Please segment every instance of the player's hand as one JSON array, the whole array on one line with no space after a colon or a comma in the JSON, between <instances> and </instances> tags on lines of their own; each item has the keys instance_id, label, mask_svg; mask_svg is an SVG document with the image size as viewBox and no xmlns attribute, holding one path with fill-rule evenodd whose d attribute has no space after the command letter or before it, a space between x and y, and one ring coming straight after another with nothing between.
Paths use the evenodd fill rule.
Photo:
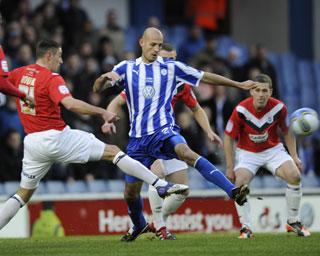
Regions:
<instances>
[{"instance_id":1,"label":"player's hand","mask_svg":"<svg viewBox=\"0 0 320 256\"><path fill-rule=\"evenodd\" d=\"M101 129L104 134L110 134L108 135L116 134L116 126L112 123L105 122L102 126Z\"/></svg>"},{"instance_id":2,"label":"player's hand","mask_svg":"<svg viewBox=\"0 0 320 256\"><path fill-rule=\"evenodd\" d=\"M21 100L25 102L25 104L26 104L31 108L35 107L34 106L34 100L31 96L27 95L26 96L26 97Z\"/></svg>"},{"instance_id":3,"label":"player's hand","mask_svg":"<svg viewBox=\"0 0 320 256\"><path fill-rule=\"evenodd\" d=\"M109 87L110 87L114 85L116 81L120 80L121 78L117 73L113 72L110 72L103 74L95 80L93 87L93 92L100 92Z\"/></svg>"},{"instance_id":4,"label":"player's hand","mask_svg":"<svg viewBox=\"0 0 320 256\"><path fill-rule=\"evenodd\" d=\"M215 133L212 130L208 132L207 135L209 139L211 142L216 144L220 147L222 148L223 147L223 143L221 138Z\"/></svg>"},{"instance_id":5,"label":"player's hand","mask_svg":"<svg viewBox=\"0 0 320 256\"><path fill-rule=\"evenodd\" d=\"M226 176L233 184L235 181L235 173L233 169L234 168L227 168L226 171Z\"/></svg>"},{"instance_id":6,"label":"player's hand","mask_svg":"<svg viewBox=\"0 0 320 256\"><path fill-rule=\"evenodd\" d=\"M251 80L246 80L248 81L240 82L238 87L245 90L249 90L252 89L257 86L258 83Z\"/></svg>"},{"instance_id":7,"label":"player's hand","mask_svg":"<svg viewBox=\"0 0 320 256\"><path fill-rule=\"evenodd\" d=\"M106 110L103 114L102 117L103 118L105 122L112 123L117 121L120 119L117 115L117 114L114 113Z\"/></svg>"},{"instance_id":8,"label":"player's hand","mask_svg":"<svg viewBox=\"0 0 320 256\"><path fill-rule=\"evenodd\" d=\"M296 165L300 172L301 174L303 170L303 166L302 162L299 157L293 157L293 159Z\"/></svg>"}]
</instances>

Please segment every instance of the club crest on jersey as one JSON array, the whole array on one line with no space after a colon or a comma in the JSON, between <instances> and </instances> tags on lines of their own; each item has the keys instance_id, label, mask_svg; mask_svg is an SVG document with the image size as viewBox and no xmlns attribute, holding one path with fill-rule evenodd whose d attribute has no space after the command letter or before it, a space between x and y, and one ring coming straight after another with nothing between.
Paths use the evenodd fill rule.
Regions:
<instances>
[{"instance_id":1,"label":"club crest on jersey","mask_svg":"<svg viewBox=\"0 0 320 256\"><path fill-rule=\"evenodd\" d=\"M166 76L168 72L167 71L166 69L161 69L161 74L162 76Z\"/></svg>"},{"instance_id":2,"label":"club crest on jersey","mask_svg":"<svg viewBox=\"0 0 320 256\"><path fill-rule=\"evenodd\" d=\"M145 86L142 91L143 96L148 99L153 97L155 94L155 89L151 86Z\"/></svg>"},{"instance_id":3,"label":"club crest on jersey","mask_svg":"<svg viewBox=\"0 0 320 256\"><path fill-rule=\"evenodd\" d=\"M270 115L267 119L267 123L271 124L274 120L275 119L271 116Z\"/></svg>"}]
</instances>

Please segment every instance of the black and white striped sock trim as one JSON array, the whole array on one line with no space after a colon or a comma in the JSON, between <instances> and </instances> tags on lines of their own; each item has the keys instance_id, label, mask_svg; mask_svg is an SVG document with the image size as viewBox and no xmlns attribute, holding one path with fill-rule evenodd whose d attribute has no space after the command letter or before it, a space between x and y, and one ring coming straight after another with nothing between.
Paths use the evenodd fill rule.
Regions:
<instances>
[{"instance_id":1,"label":"black and white striped sock trim","mask_svg":"<svg viewBox=\"0 0 320 256\"><path fill-rule=\"evenodd\" d=\"M10 198L17 200L20 205L20 208L24 206L25 204L25 203L19 195L16 194L14 195Z\"/></svg>"}]
</instances>

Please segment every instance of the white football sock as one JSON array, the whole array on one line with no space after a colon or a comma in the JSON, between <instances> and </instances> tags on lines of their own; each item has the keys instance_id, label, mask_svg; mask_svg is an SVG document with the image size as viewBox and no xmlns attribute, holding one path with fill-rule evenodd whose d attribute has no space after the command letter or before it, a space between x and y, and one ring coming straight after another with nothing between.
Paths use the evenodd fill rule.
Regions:
<instances>
[{"instance_id":1,"label":"white football sock","mask_svg":"<svg viewBox=\"0 0 320 256\"><path fill-rule=\"evenodd\" d=\"M148 191L150 207L152 211L153 216L153 220L156 230L159 230L161 227L166 226L164 221L162 211L163 199L158 195L157 191L153 186L149 185L149 189Z\"/></svg>"},{"instance_id":2,"label":"white football sock","mask_svg":"<svg viewBox=\"0 0 320 256\"><path fill-rule=\"evenodd\" d=\"M162 210L163 218L165 223L166 223L168 216L176 211L182 204L186 199L187 196L183 194L171 194L171 195L165 198L163 203Z\"/></svg>"},{"instance_id":3,"label":"white football sock","mask_svg":"<svg viewBox=\"0 0 320 256\"><path fill-rule=\"evenodd\" d=\"M25 203L19 195L15 194L15 195L8 199L3 205L0 210L0 230L15 216L18 211Z\"/></svg>"},{"instance_id":4,"label":"white football sock","mask_svg":"<svg viewBox=\"0 0 320 256\"><path fill-rule=\"evenodd\" d=\"M117 153L113 160L113 163L119 167L122 171L129 175L134 176L144 181L150 185L152 185L156 187L161 186L165 186L169 183L161 179L160 179L153 173L139 162L133 159L124 153L125 152L119 151L121 152Z\"/></svg>"},{"instance_id":5,"label":"white football sock","mask_svg":"<svg viewBox=\"0 0 320 256\"><path fill-rule=\"evenodd\" d=\"M295 185L287 184L286 195L285 193L286 198L287 208L288 222L291 223L298 221L299 221L299 212L301 199L302 197L301 184L297 185Z\"/></svg>"},{"instance_id":6,"label":"white football sock","mask_svg":"<svg viewBox=\"0 0 320 256\"><path fill-rule=\"evenodd\" d=\"M236 208L239 218L239 220L242 225L242 227L244 226L252 230L251 217L251 209L250 204L247 200L247 202L242 205L244 206L241 206L236 203L235 204Z\"/></svg>"}]
</instances>

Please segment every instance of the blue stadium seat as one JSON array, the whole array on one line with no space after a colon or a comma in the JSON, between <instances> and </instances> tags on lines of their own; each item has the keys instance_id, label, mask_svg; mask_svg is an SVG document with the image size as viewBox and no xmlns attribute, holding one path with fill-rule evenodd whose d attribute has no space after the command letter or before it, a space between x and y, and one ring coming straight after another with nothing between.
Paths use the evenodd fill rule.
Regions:
<instances>
[{"instance_id":1,"label":"blue stadium seat","mask_svg":"<svg viewBox=\"0 0 320 256\"><path fill-rule=\"evenodd\" d=\"M298 62L298 70L299 84L302 89L300 91L301 106L306 107L316 108L318 105L318 99L319 98L315 97L316 86L314 74L312 67L312 63L307 61L302 61Z\"/></svg>"},{"instance_id":2,"label":"blue stadium seat","mask_svg":"<svg viewBox=\"0 0 320 256\"><path fill-rule=\"evenodd\" d=\"M260 189L264 188L264 184L263 180L261 176L255 176L250 183L250 188L253 188Z\"/></svg>"},{"instance_id":3,"label":"blue stadium seat","mask_svg":"<svg viewBox=\"0 0 320 256\"><path fill-rule=\"evenodd\" d=\"M88 190L85 182L80 180L78 181L67 182L66 185L66 191L69 193L80 193L87 192Z\"/></svg>"},{"instance_id":4,"label":"blue stadium seat","mask_svg":"<svg viewBox=\"0 0 320 256\"><path fill-rule=\"evenodd\" d=\"M300 93L301 88L299 85L297 73L297 65L295 57L291 54L283 54L285 55L280 55L279 61L280 65L279 66L281 74L281 86L283 86L283 100L287 103L289 108L289 112L290 112L301 106L300 99L301 98L297 97Z\"/></svg>"},{"instance_id":5,"label":"blue stadium seat","mask_svg":"<svg viewBox=\"0 0 320 256\"><path fill-rule=\"evenodd\" d=\"M141 191L146 192L148 192L149 186L149 184L145 183L143 183L141 190Z\"/></svg>"},{"instance_id":6,"label":"blue stadium seat","mask_svg":"<svg viewBox=\"0 0 320 256\"><path fill-rule=\"evenodd\" d=\"M61 193L65 193L66 191L65 185L64 182L60 181L47 181L46 184L47 192L50 193L57 194Z\"/></svg>"},{"instance_id":7,"label":"blue stadium seat","mask_svg":"<svg viewBox=\"0 0 320 256\"><path fill-rule=\"evenodd\" d=\"M315 94L317 95L318 103L319 103L317 109L319 113L320 111L320 63L315 63L313 66L315 80L316 92Z\"/></svg>"},{"instance_id":8,"label":"blue stadium seat","mask_svg":"<svg viewBox=\"0 0 320 256\"><path fill-rule=\"evenodd\" d=\"M95 180L91 181L87 183L88 189L89 192L94 193L108 192L109 190L108 186L106 182L107 181L101 180Z\"/></svg>"},{"instance_id":9,"label":"blue stadium seat","mask_svg":"<svg viewBox=\"0 0 320 256\"><path fill-rule=\"evenodd\" d=\"M184 42L188 35L188 30L186 26L173 26L175 27L168 28L166 41L167 41L173 45L174 45L176 49L180 49L179 48L183 42Z\"/></svg>"},{"instance_id":10,"label":"blue stadium seat","mask_svg":"<svg viewBox=\"0 0 320 256\"><path fill-rule=\"evenodd\" d=\"M129 27L125 32L125 36L126 40L125 41L124 50L127 51L134 52L136 48L137 44L137 41L139 37L137 29L134 27Z\"/></svg>"},{"instance_id":11,"label":"blue stadium seat","mask_svg":"<svg viewBox=\"0 0 320 256\"><path fill-rule=\"evenodd\" d=\"M0 183L0 195L4 195L5 193L4 187L2 183Z\"/></svg>"},{"instance_id":12,"label":"blue stadium seat","mask_svg":"<svg viewBox=\"0 0 320 256\"><path fill-rule=\"evenodd\" d=\"M318 187L320 186L319 181L316 177L308 176L302 176L301 181L302 183L302 187L306 188L309 187Z\"/></svg>"},{"instance_id":13,"label":"blue stadium seat","mask_svg":"<svg viewBox=\"0 0 320 256\"><path fill-rule=\"evenodd\" d=\"M4 182L4 191L6 195L10 196L14 194L18 189L20 185L20 182L16 181L6 181L8 182Z\"/></svg>"},{"instance_id":14,"label":"blue stadium seat","mask_svg":"<svg viewBox=\"0 0 320 256\"><path fill-rule=\"evenodd\" d=\"M47 190L44 182L40 182L38 187L35 192L35 194L46 194L47 192Z\"/></svg>"},{"instance_id":15,"label":"blue stadium seat","mask_svg":"<svg viewBox=\"0 0 320 256\"><path fill-rule=\"evenodd\" d=\"M286 186L285 183L285 182L278 178L273 176L263 176L263 180L264 188L284 188Z\"/></svg>"},{"instance_id":16,"label":"blue stadium seat","mask_svg":"<svg viewBox=\"0 0 320 256\"><path fill-rule=\"evenodd\" d=\"M110 192L123 192L124 190L124 184L125 184L124 180L108 180L107 183L108 189L109 187Z\"/></svg>"},{"instance_id":17,"label":"blue stadium seat","mask_svg":"<svg viewBox=\"0 0 320 256\"><path fill-rule=\"evenodd\" d=\"M193 167L189 167L188 170L189 182L189 186L191 190L196 190L207 189L208 187L207 181L206 181L198 171L199 170L194 169Z\"/></svg>"}]
</instances>

